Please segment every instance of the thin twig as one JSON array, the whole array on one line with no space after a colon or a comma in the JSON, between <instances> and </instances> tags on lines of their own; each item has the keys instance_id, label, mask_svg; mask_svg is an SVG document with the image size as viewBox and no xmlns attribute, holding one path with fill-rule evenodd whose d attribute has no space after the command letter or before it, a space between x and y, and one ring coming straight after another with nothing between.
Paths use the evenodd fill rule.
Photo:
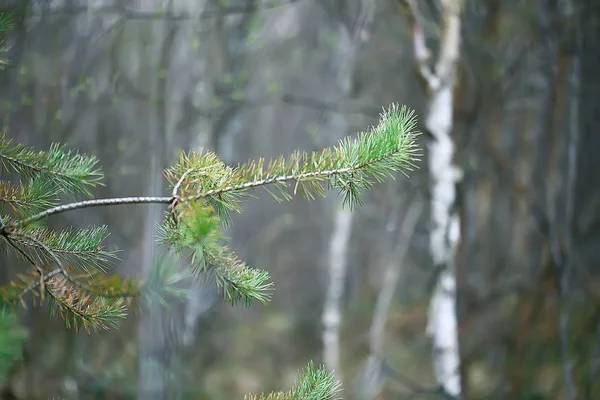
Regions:
<instances>
[{"instance_id":1,"label":"thin twig","mask_svg":"<svg viewBox=\"0 0 600 400\"><path fill-rule=\"evenodd\" d=\"M21 232L16 232L5 237L9 244L22 254L39 272L44 281L53 276L57 273L48 274L44 274L42 270L37 265L34 260L15 244L12 240L13 236L25 238L44 250L52 257L58 266L58 270L67 280L81 289L91 294L105 298L133 298L139 295L135 293L124 292L116 294L112 294L100 293L88 285L72 277L68 272L59 257L55 254L53 250L44 243L31 235ZM43 285L43 281L29 286L19 296L20 299L25 293L38 286Z\"/></svg>"},{"instance_id":2,"label":"thin twig","mask_svg":"<svg viewBox=\"0 0 600 400\"><path fill-rule=\"evenodd\" d=\"M6 229L22 228L32 223L54 215L79 209L95 207L132 204L172 204L174 197L125 197L121 198L112 198L88 200L61 205L46 210L27 218L2 226L2 234L10 234ZM401 150L396 150L365 163L355 166L337 169L328 170L287 175L233 185L222 188L207 191L207 192L182 198L183 201L192 201L233 191L249 189L274 183L281 183L293 180L298 180L319 177L325 178L361 169L365 167L397 154Z\"/></svg>"},{"instance_id":3,"label":"thin twig","mask_svg":"<svg viewBox=\"0 0 600 400\"><path fill-rule=\"evenodd\" d=\"M172 202L172 197L125 197L123 198L112 198L88 200L61 205L51 208L29 217L4 226L4 229L11 227L14 228L22 228L32 223L53 215L84 208L119 205L134 204L168 204Z\"/></svg>"},{"instance_id":4,"label":"thin twig","mask_svg":"<svg viewBox=\"0 0 600 400\"><path fill-rule=\"evenodd\" d=\"M177 192L183 181L186 177L186 176L194 169L190 168L184 172L181 177L176 184L173 189L172 193L172 197L175 198L177 197Z\"/></svg>"},{"instance_id":5,"label":"thin twig","mask_svg":"<svg viewBox=\"0 0 600 400\"><path fill-rule=\"evenodd\" d=\"M53 258L65 277L70 278L70 276L67 271L62 262L56 254L44 243L38 239L26 233L22 232L15 232L10 236L20 236L29 240L37 245L50 254L52 258Z\"/></svg>"},{"instance_id":6,"label":"thin twig","mask_svg":"<svg viewBox=\"0 0 600 400\"><path fill-rule=\"evenodd\" d=\"M39 286L41 286L44 291L50 294L53 298L55 296L49 291L45 285L45 282L51 278L57 275L62 274L62 271L58 268L48 273L43 275L41 280L31 284L25 288L20 292L18 296L18 300L21 301L24 296Z\"/></svg>"},{"instance_id":7,"label":"thin twig","mask_svg":"<svg viewBox=\"0 0 600 400\"><path fill-rule=\"evenodd\" d=\"M21 300L23 296L35 287L40 286L42 290L41 289L41 294L43 297L43 293L46 289L45 284L45 276L42 270L32 258L13 242L12 238L10 236L5 238L9 244L14 248L34 267L40 276L40 280L35 284L31 284L20 293L19 294L18 299Z\"/></svg>"},{"instance_id":8,"label":"thin twig","mask_svg":"<svg viewBox=\"0 0 600 400\"><path fill-rule=\"evenodd\" d=\"M355 166L335 169L300 173L280 176L232 185L226 187L210 190L204 193L188 196L180 200L186 201L192 201L233 191L244 190L277 183L284 183L289 181L302 180L310 178L328 178L346 173L357 171L395 155L406 150L402 149L397 149Z\"/></svg>"},{"instance_id":9,"label":"thin twig","mask_svg":"<svg viewBox=\"0 0 600 400\"><path fill-rule=\"evenodd\" d=\"M434 91L438 89L441 84L441 79L433 71L429 63L431 52L426 45L426 40L423 25L423 18L419 10L417 2L414 0L401 0L399 1L405 5L408 12L412 33L414 54L420 76L426 82L428 91Z\"/></svg>"}]
</instances>

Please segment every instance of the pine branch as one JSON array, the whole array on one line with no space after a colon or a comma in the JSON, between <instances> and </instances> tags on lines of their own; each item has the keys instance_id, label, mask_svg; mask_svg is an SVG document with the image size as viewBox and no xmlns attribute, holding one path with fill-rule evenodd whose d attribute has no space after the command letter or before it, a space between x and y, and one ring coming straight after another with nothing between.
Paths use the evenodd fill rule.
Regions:
<instances>
[{"instance_id":1,"label":"pine branch","mask_svg":"<svg viewBox=\"0 0 600 400\"><path fill-rule=\"evenodd\" d=\"M97 276L65 274L62 268L49 269L50 265L43 267L35 265L35 269L31 269L25 274L17 274L17 279L6 285L0 287L0 298L6 303L21 303L25 308L24 296L32 292L41 303L48 297L53 314L58 314L65 319L67 326L77 329L81 327L87 330L107 329L116 326L119 319L125 318L127 307L140 294L132 280L125 279L117 275L105 278ZM88 280L89 284L82 281L84 279ZM36 292L39 287L40 291Z\"/></svg>"},{"instance_id":2,"label":"pine branch","mask_svg":"<svg viewBox=\"0 0 600 400\"><path fill-rule=\"evenodd\" d=\"M327 182L331 188L337 188L344 197L344 205L363 204L359 196L361 190L370 188L375 181L380 182L387 177L393 178L394 171L412 170L419 159L420 153L416 143L416 117L413 111L395 104L382 113L380 123L366 132L361 133L357 139L341 140L338 146L311 153L295 152L289 158L279 157L265 165L264 159L251 161L234 168L225 165L215 153L203 151L183 154L177 165L164 171L171 185L180 187L180 195L171 197L132 197L88 200L57 206L11 224L14 227L22 227L53 215L84 208L114 205L151 203L168 204L205 199L213 206L223 221L227 224L229 211L241 212L241 204L245 197L251 197L252 193L242 193L261 186L275 185L275 192L268 192L279 200L292 198L287 189L290 182L295 182L293 193L303 195L310 199L326 195L322 184ZM2 149L0 144L0 158Z\"/></svg>"},{"instance_id":3,"label":"pine branch","mask_svg":"<svg viewBox=\"0 0 600 400\"><path fill-rule=\"evenodd\" d=\"M0 166L7 171L13 171L31 178L40 178L49 180L58 188L68 194L83 194L87 196L91 196L90 188L101 184L103 176L102 170L97 166L98 160L93 156L85 156L68 150L63 146L53 144L47 152L34 150L22 144L15 143L4 135L0 133Z\"/></svg>"},{"instance_id":4,"label":"pine branch","mask_svg":"<svg viewBox=\"0 0 600 400\"><path fill-rule=\"evenodd\" d=\"M352 208L355 204L361 205L360 191L371 188L375 181L380 182L386 178L392 177L395 171L412 170L420 155L416 142L416 120L414 112L394 104L386 111L382 112L380 124L361 134L355 139L347 138L339 142L338 146L311 153L297 151L288 157L279 157L266 163L264 159L253 160L233 168L227 166L212 152L192 152L181 157L179 164L166 171L166 176L172 186L187 171L191 170L181 185L180 201L192 201L200 199L208 199L215 207L220 215L226 215L228 210L239 211L243 197L249 189L270 185L274 187L274 192L270 192L277 200L290 199L289 184L294 183L293 194L300 194L309 199L326 194L322 184L328 183L329 187L337 189L344 197L344 205L348 205Z\"/></svg>"},{"instance_id":5,"label":"pine branch","mask_svg":"<svg viewBox=\"0 0 600 400\"><path fill-rule=\"evenodd\" d=\"M59 214L70 211L86 208L133 204L169 204L174 200L170 197L126 197L122 198L113 198L86 200L62 205L51 208L29 217L18 221L13 222L10 226L12 228L20 228L25 227L34 222L39 221L53 215Z\"/></svg>"},{"instance_id":6,"label":"pine branch","mask_svg":"<svg viewBox=\"0 0 600 400\"><path fill-rule=\"evenodd\" d=\"M53 206L56 202L57 192L49 183L38 179L35 179L26 184L22 183L16 184L5 181L0 181L0 202L9 206L13 212L22 217L35 211Z\"/></svg>"},{"instance_id":7,"label":"pine branch","mask_svg":"<svg viewBox=\"0 0 600 400\"><path fill-rule=\"evenodd\" d=\"M286 392L272 393L266 396L262 394L258 395L251 395L245 396L245 400L336 400L341 390L341 383L335 380L333 372L327 370L323 367L316 368L311 361L304 369L298 383Z\"/></svg>"},{"instance_id":8,"label":"pine branch","mask_svg":"<svg viewBox=\"0 0 600 400\"><path fill-rule=\"evenodd\" d=\"M254 299L264 303L270 298L271 283L267 283L270 277L267 272L251 268L237 258L236 254L218 243L226 239L220 229L221 221L213 206L203 201L183 203L175 209L175 218L167 218L159 230L159 240L176 251L180 255L189 253L188 259L193 271L200 272L208 271L214 273L218 285L222 288L225 299L234 305L241 302L247 306L251 305Z\"/></svg>"},{"instance_id":9,"label":"pine branch","mask_svg":"<svg viewBox=\"0 0 600 400\"><path fill-rule=\"evenodd\" d=\"M253 300L257 300L262 303L266 303L272 297L270 292L273 288L273 284L268 282L270 278L269 273L265 271L249 267L246 263L238 259L234 253L225 247L220 247L205 255L207 264L212 266L214 270L218 285L223 288L224 295L225 299L233 305L241 303L248 307L252 306Z\"/></svg>"},{"instance_id":10,"label":"pine branch","mask_svg":"<svg viewBox=\"0 0 600 400\"><path fill-rule=\"evenodd\" d=\"M105 272L107 268L110 264L118 259L114 252L103 250L102 243L108 235L106 226L95 227L75 229L68 228L60 232L56 232L48 229L40 228L27 229L27 233L39 241L44 243L51 252L62 259L65 263L70 264L82 269L88 273L95 269L99 269ZM14 240L35 253L38 259L42 261L49 262L53 262L53 256L47 253L42 246L24 237L16 236Z\"/></svg>"},{"instance_id":11,"label":"pine branch","mask_svg":"<svg viewBox=\"0 0 600 400\"><path fill-rule=\"evenodd\" d=\"M31 270L28 275L18 274L21 284L11 282L10 286L16 289L16 299L24 305L23 296L28 293L35 293L33 290L39 287L41 299L44 300L44 293L48 293L50 297L51 314L58 314L65 319L67 326L76 328L83 327L87 330L107 329L116 326L117 320L126 316L126 304L130 299L125 297L124 293L113 290L113 293L107 293L97 289L110 289L110 285L103 285L94 274L87 274L80 276L71 273L59 258L48 245L39 239L25 232L16 231L2 237L27 260L36 270ZM17 241L21 242L26 241L40 248L49 255L59 268L47 272L17 245ZM5 287L0 293L5 301L15 301L15 291ZM53 235L53 239L61 239L60 235ZM52 264L48 263L47 268Z\"/></svg>"},{"instance_id":12,"label":"pine branch","mask_svg":"<svg viewBox=\"0 0 600 400\"><path fill-rule=\"evenodd\" d=\"M51 296L50 309L52 314L59 314L65 321L68 329L72 327L76 329L82 327L88 331L102 329L108 329L117 325L117 321L126 317L126 309L125 300L121 297L113 299L108 299L102 296L95 296L81 291L77 285L76 285L63 274L57 274L48 280L46 287Z\"/></svg>"}]
</instances>

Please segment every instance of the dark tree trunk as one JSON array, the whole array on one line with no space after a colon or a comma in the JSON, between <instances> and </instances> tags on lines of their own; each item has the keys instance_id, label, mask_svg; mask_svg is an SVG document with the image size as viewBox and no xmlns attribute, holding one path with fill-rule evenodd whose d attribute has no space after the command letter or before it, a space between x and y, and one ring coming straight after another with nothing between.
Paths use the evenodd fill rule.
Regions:
<instances>
[{"instance_id":1,"label":"dark tree trunk","mask_svg":"<svg viewBox=\"0 0 600 400\"><path fill-rule=\"evenodd\" d=\"M580 24L582 33L580 55L581 53L581 65L579 111L579 143L577 151L577 179L575 184L574 237L574 246L580 262L592 276L600 278L600 254L597 250L600 242L600 193L599 186L600 158L598 154L600 147L600 77L598 73L600 69L600 2L593 0L585 0L582 4ZM578 46L574 45L574 51L579 51Z\"/></svg>"}]
</instances>

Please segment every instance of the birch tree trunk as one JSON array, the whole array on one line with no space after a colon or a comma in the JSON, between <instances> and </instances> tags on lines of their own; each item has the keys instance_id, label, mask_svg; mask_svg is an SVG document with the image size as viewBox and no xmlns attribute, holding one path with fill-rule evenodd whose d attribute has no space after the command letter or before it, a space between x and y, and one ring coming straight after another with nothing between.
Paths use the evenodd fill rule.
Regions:
<instances>
[{"instance_id":1,"label":"birch tree trunk","mask_svg":"<svg viewBox=\"0 0 600 400\"><path fill-rule=\"evenodd\" d=\"M350 240L353 217L353 213L347 209L342 209L340 200L335 216L334 226L331 236L328 261L329 277L322 317L323 327L323 359L326 366L336 372L336 379L342 381L342 377L340 361L340 328L342 317L342 300L347 272L347 256ZM336 84L337 101L345 101L349 96L351 91L357 50L359 40L367 40L369 36L368 32L373 16L373 7L368 0L348 1L338 7L331 8L331 4L322 4L328 14L339 20L339 29L336 51L331 53L332 67L331 75ZM348 122L346 116L342 114L333 114L329 120L329 128L341 136L348 134ZM363 20L363 25L359 26L351 22L356 19L347 17L353 13L353 9L358 10L359 20Z\"/></svg>"},{"instance_id":2,"label":"birch tree trunk","mask_svg":"<svg viewBox=\"0 0 600 400\"><path fill-rule=\"evenodd\" d=\"M441 31L439 56L434 71L428 66L429 51L426 46L422 18L415 0L409 0L408 3L411 14L414 51L420 73L426 85L429 96L428 110L425 119L425 129L433 136L428 146L428 158L431 187L431 213L432 223L430 235L430 250L434 265L438 273L430 303L427 331L432 340L434 373L437 381L446 394L458 399L461 395L460 364L456 309L456 282L454 258L460 239L460 221L458 213L453 210L456 199L456 185L462 177L462 171L453 163L454 145L451 135L453 124L453 89L455 81L455 66L460 55L461 15L463 0L440 0L443 24Z\"/></svg>"}]
</instances>

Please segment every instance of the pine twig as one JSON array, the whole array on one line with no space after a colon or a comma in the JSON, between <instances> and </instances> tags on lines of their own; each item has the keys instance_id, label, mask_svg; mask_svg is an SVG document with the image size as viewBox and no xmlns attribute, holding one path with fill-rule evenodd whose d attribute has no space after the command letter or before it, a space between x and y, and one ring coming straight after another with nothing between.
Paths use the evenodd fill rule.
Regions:
<instances>
[{"instance_id":1,"label":"pine twig","mask_svg":"<svg viewBox=\"0 0 600 400\"><path fill-rule=\"evenodd\" d=\"M120 198L111 198L87 200L60 205L46 210L24 219L3 226L2 230L8 229L23 228L30 224L41 220L50 216L74 210L86 208L108 206L134 204L169 204L174 199L171 197L124 197Z\"/></svg>"}]
</instances>

